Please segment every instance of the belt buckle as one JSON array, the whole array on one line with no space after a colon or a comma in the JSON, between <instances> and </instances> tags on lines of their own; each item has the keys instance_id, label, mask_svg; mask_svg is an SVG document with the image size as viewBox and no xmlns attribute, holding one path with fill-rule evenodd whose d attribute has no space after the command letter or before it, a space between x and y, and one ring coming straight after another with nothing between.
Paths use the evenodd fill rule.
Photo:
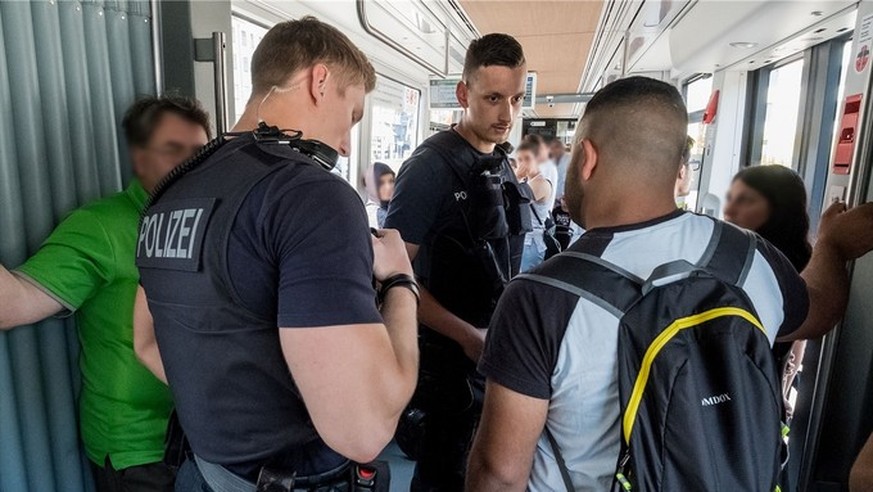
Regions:
<instances>
[{"instance_id":1,"label":"belt buckle","mask_svg":"<svg viewBox=\"0 0 873 492\"><path fill-rule=\"evenodd\" d=\"M259 474L256 488L257 492L294 492L296 477L296 472L290 475L263 467Z\"/></svg>"}]
</instances>

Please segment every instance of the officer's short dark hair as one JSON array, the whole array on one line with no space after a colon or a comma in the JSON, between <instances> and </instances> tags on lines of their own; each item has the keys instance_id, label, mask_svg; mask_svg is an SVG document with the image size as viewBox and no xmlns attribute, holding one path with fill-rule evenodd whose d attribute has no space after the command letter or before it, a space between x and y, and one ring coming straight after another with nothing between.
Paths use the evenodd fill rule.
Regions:
<instances>
[{"instance_id":1,"label":"officer's short dark hair","mask_svg":"<svg viewBox=\"0 0 873 492\"><path fill-rule=\"evenodd\" d=\"M522 47L516 39L506 34L492 33L472 41L467 49L462 77L465 82L480 68L491 66L502 66L510 68L517 68L526 63Z\"/></svg>"},{"instance_id":2,"label":"officer's short dark hair","mask_svg":"<svg viewBox=\"0 0 873 492\"><path fill-rule=\"evenodd\" d=\"M123 119L122 124L127 141L129 146L143 147L147 145L162 116L171 113L200 126L204 129L208 139L211 139L209 115L197 99L176 95L168 94L157 97L148 96L138 99L127 111Z\"/></svg>"},{"instance_id":3,"label":"officer's short dark hair","mask_svg":"<svg viewBox=\"0 0 873 492\"><path fill-rule=\"evenodd\" d=\"M375 71L365 54L350 41L347 36L335 28L311 16L307 16L300 19L283 22L275 25L266 34L254 52L251 63L253 94L264 94L274 87L282 87L294 73L322 62L335 72L334 76L339 76L341 81L339 87L341 91L351 85L363 84L367 93L375 88L376 79Z\"/></svg>"},{"instance_id":4,"label":"officer's short dark hair","mask_svg":"<svg viewBox=\"0 0 873 492\"><path fill-rule=\"evenodd\" d=\"M675 180L675 172L688 147L687 127L688 119L686 106L677 88L665 82L645 77L635 76L612 82L597 92L587 105L577 133L577 140L589 139L594 143L603 159L635 166L639 172L653 171L653 176L667 176Z\"/></svg>"}]
</instances>

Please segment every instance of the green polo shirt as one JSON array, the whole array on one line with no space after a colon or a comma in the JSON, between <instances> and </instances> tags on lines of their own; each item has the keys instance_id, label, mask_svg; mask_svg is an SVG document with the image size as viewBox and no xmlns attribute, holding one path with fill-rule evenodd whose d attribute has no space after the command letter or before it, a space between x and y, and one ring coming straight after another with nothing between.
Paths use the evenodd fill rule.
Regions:
<instances>
[{"instance_id":1,"label":"green polo shirt","mask_svg":"<svg viewBox=\"0 0 873 492\"><path fill-rule=\"evenodd\" d=\"M146 191L135 181L123 192L87 205L73 212L55 229L36 254L17 269L16 273L37 285L76 315L80 347L80 366L83 384L80 399L80 428L87 455L96 464L103 465L108 454L116 470L160 461L163 457L165 432L172 405L169 389L149 372L136 358L133 345L133 307L139 276L135 263L135 248L140 212L147 198Z\"/></svg>"}]
</instances>

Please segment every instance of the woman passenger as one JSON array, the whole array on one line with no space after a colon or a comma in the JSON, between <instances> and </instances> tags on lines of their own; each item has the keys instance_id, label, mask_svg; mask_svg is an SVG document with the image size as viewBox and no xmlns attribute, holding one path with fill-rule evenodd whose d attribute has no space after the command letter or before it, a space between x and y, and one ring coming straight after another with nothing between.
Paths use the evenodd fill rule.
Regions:
<instances>
[{"instance_id":1,"label":"woman passenger","mask_svg":"<svg viewBox=\"0 0 873 492\"><path fill-rule=\"evenodd\" d=\"M778 165L747 167L735 176L728 194L724 212L725 219L729 222L758 233L782 252L799 273L805 268L811 257L812 247L808 238L810 224L807 209L807 196L803 180L794 170ZM774 346L774 353L783 366L783 394L788 419L793 415L793 406L788 398L804 354L805 341L798 341L791 344L777 342Z\"/></svg>"},{"instance_id":2,"label":"woman passenger","mask_svg":"<svg viewBox=\"0 0 873 492\"><path fill-rule=\"evenodd\" d=\"M383 228L388 209L389 204L394 192L395 173L388 165L380 162L376 162L368 168L367 172L364 177L365 184L368 195L368 199L366 206L370 227L379 229Z\"/></svg>"},{"instance_id":3,"label":"woman passenger","mask_svg":"<svg viewBox=\"0 0 873 492\"><path fill-rule=\"evenodd\" d=\"M540 145L535 142L526 140L518 148L516 154L517 165L515 169L516 176L521 183L526 183L531 188L533 195L531 206L531 218L533 230L526 234L520 272L526 272L538 265L545 259L546 245L543 238L552 203L552 182L540 172L539 159Z\"/></svg>"}]
</instances>

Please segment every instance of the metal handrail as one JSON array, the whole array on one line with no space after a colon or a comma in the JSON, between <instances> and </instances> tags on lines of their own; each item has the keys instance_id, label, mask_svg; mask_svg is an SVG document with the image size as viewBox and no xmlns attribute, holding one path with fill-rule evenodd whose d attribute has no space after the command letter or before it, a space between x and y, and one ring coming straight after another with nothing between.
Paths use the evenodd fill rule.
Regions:
<instances>
[{"instance_id":1,"label":"metal handrail","mask_svg":"<svg viewBox=\"0 0 873 492\"><path fill-rule=\"evenodd\" d=\"M448 71L438 67L421 58L404 46L370 24L365 10L364 0L356 0L358 17L362 27L366 32L397 51L415 63L436 75L444 78L448 75ZM445 54L446 58L445 64L448 66L448 50Z\"/></svg>"}]
</instances>

